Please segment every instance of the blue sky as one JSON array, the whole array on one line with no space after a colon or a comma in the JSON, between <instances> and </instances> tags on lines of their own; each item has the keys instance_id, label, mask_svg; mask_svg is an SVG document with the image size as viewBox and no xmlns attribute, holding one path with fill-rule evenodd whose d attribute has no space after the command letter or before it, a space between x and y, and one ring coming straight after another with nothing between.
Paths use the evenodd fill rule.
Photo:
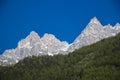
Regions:
<instances>
[{"instance_id":1,"label":"blue sky","mask_svg":"<svg viewBox=\"0 0 120 80\"><path fill-rule=\"evenodd\" d=\"M4 50L14 48L17 46L18 41L27 36L30 32L34 30L35 31L42 37L44 34L45 33L49 33L53 34L58 38L61 40L65 40L69 42L69 43L73 42L75 38L79 35L82 30L83 30L90 20L92 18L95 16L100 20L103 25L110 23L113 25L114 25L118 22L120 22L120 0L0 0L0 52L1 54Z\"/></svg>"}]
</instances>

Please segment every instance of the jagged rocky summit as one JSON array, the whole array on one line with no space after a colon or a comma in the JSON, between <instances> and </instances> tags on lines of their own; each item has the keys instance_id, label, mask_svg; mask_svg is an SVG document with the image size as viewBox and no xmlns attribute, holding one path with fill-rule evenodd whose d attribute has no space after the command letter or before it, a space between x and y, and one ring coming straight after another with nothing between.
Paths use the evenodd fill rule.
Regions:
<instances>
[{"instance_id":1,"label":"jagged rocky summit","mask_svg":"<svg viewBox=\"0 0 120 80\"><path fill-rule=\"evenodd\" d=\"M26 38L21 40L21 41L18 42L18 44L17 48L13 49L7 50L1 55L0 56L0 65L9 65L17 63L18 61L24 59L26 57L35 55L34 56L50 55L51 56L56 55L61 53L64 54L74 51L74 50L82 47L88 45L92 44L105 38L112 37L110 36L115 36L116 34L120 32L120 24L118 23L113 27L109 24L105 26L104 26L100 23L96 17L95 17L92 19L91 20L86 27L81 33L75 40L73 43L69 44L65 41L61 41L54 36L54 35L45 33L44 36L40 38L38 34L34 31L31 32Z\"/></svg>"},{"instance_id":2,"label":"jagged rocky summit","mask_svg":"<svg viewBox=\"0 0 120 80\"><path fill-rule=\"evenodd\" d=\"M90 20L90 21L86 27L81 33L74 41L68 49L69 52L75 51L74 50L82 47L88 45L92 44L105 38L112 37L110 36L115 36L116 34L120 32L120 25L118 22L113 28L110 24L103 26L96 17L94 17L94 18Z\"/></svg>"},{"instance_id":3,"label":"jagged rocky summit","mask_svg":"<svg viewBox=\"0 0 120 80\"><path fill-rule=\"evenodd\" d=\"M26 57L35 55L34 56L48 55L52 55L51 56L55 55L59 53L62 53L66 51L69 45L66 41L62 41L62 42L55 37L55 36L51 34L47 34L47 32L41 39L39 36L35 31L32 31L26 38L21 40L22 41L19 41L17 48L13 49L7 50L0 56L0 64L4 65L8 65L17 63L20 60L25 58Z\"/></svg>"}]
</instances>

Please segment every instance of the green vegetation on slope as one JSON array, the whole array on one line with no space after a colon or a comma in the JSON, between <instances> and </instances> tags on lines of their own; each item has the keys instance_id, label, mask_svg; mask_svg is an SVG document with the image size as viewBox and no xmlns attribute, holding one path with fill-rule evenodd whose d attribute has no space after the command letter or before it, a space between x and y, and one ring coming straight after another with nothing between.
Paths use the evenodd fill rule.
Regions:
<instances>
[{"instance_id":1,"label":"green vegetation on slope","mask_svg":"<svg viewBox=\"0 0 120 80\"><path fill-rule=\"evenodd\" d=\"M117 35L117 36L106 39L104 39L101 41L89 46L86 46L73 52L68 54L69 55L64 55L46 56L41 56L37 57L33 56L34 57L28 57L21 61L17 64L10 66L2 67L1 65L0 70L0 80L120 80L120 34Z\"/></svg>"}]
</instances>

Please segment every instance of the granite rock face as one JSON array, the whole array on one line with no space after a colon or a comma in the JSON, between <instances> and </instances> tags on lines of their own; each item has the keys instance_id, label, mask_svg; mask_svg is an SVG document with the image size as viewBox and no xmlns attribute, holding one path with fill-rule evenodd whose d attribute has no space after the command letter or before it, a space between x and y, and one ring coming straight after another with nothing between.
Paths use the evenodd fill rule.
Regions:
<instances>
[{"instance_id":1,"label":"granite rock face","mask_svg":"<svg viewBox=\"0 0 120 80\"><path fill-rule=\"evenodd\" d=\"M18 47L14 49L6 50L0 57L0 65L9 65L17 63L18 61L25 58L26 57L35 55L34 56L48 55L52 56L66 51L69 45L66 41L62 41L58 40L55 36L51 34L47 34L47 32L41 39L39 36L35 31L32 31L26 38L21 40L20 42L19 40Z\"/></svg>"},{"instance_id":2,"label":"granite rock face","mask_svg":"<svg viewBox=\"0 0 120 80\"><path fill-rule=\"evenodd\" d=\"M90 20L90 21L86 27L81 33L75 40L71 45L68 50L70 52L74 51L74 50L82 47L88 45L92 44L105 38L112 37L110 36L115 36L116 34L120 32L120 24L118 23L113 27L109 24L105 26L102 25L96 17L94 17L94 18Z\"/></svg>"},{"instance_id":3,"label":"granite rock face","mask_svg":"<svg viewBox=\"0 0 120 80\"><path fill-rule=\"evenodd\" d=\"M4 65L2 66L14 64L25 58L26 57L35 55L34 56L50 55L51 56L59 54L66 54L84 46L92 44L105 38L112 37L110 36L115 36L116 34L120 32L120 24L118 23L113 27L109 24L105 26L102 25L96 17L94 17L94 18L90 20L90 21L86 27L81 33L74 41L73 43L69 44L65 41L61 41L54 36L54 35L45 33L44 36L40 38L40 36L34 31L30 32L30 33L26 38L21 40L18 42L18 46L14 49L10 49L5 51L4 52L1 56L0 54L0 65Z\"/></svg>"}]
</instances>

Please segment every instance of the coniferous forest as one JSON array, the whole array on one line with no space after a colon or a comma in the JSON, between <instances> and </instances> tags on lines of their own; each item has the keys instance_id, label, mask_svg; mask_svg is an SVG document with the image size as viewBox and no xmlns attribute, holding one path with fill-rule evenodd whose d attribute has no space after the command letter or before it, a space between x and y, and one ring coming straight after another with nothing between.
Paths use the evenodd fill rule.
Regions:
<instances>
[{"instance_id":1,"label":"coniferous forest","mask_svg":"<svg viewBox=\"0 0 120 80\"><path fill-rule=\"evenodd\" d=\"M104 39L94 44L80 48L81 49L76 50L73 52L66 55L62 55L48 56L42 56L36 57L34 56L25 58L25 59L14 65L8 66L1 66L0 69L0 80L120 80L120 34L117 35L117 36Z\"/></svg>"}]
</instances>

